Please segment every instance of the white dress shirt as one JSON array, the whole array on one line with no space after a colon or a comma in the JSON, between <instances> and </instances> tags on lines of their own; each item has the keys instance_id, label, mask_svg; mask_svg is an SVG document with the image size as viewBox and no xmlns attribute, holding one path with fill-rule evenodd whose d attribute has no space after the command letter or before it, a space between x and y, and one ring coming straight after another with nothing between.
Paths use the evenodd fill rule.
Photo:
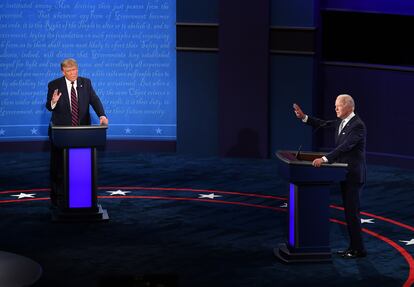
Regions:
<instances>
[{"instance_id":1,"label":"white dress shirt","mask_svg":"<svg viewBox=\"0 0 414 287\"><path fill-rule=\"evenodd\" d=\"M71 81L70 81L66 78L65 78L68 94L70 106L71 109L71 90L72 86ZM76 97L78 97L77 92L77 80L75 80L74 83L74 87L76 95ZM52 102L51 104L51 108L54 109L57 103L53 104Z\"/></svg>"},{"instance_id":2,"label":"white dress shirt","mask_svg":"<svg viewBox=\"0 0 414 287\"><path fill-rule=\"evenodd\" d=\"M353 112L351 112L350 116L349 114L347 118L343 119L341 123L342 125L342 129L346 126L349 121L355 116L355 113ZM339 131L339 134L341 131L343 130Z\"/></svg>"}]
</instances>

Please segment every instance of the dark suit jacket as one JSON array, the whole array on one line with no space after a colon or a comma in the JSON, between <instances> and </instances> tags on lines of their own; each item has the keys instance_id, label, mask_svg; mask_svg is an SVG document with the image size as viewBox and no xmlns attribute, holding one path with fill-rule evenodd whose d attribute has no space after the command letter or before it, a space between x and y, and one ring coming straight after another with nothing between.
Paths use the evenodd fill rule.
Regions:
<instances>
[{"instance_id":1,"label":"dark suit jacket","mask_svg":"<svg viewBox=\"0 0 414 287\"><path fill-rule=\"evenodd\" d=\"M350 182L365 183L366 179L366 158L365 154L366 144L366 129L365 125L358 115L355 115L345 126L342 130L340 135L338 135L339 127L342 120L338 119L333 121L327 121L315 118L309 117L307 123L312 126L317 127L330 127L335 128L335 149L328 153L326 157L331 164L333 162L348 163L348 171L346 180Z\"/></svg>"},{"instance_id":2,"label":"dark suit jacket","mask_svg":"<svg viewBox=\"0 0 414 287\"><path fill-rule=\"evenodd\" d=\"M51 122L55 125L71 125L71 114L69 98L66 82L64 77L61 77L48 83L48 91L46 104L46 108L52 112ZM79 119L80 125L91 125L91 119L89 111L89 105L91 105L98 116L105 116L104 108L99 98L96 94L89 79L81 77L78 77L77 82L77 88L79 112ZM52 111L51 104L51 100L55 89L58 89L62 94L55 108Z\"/></svg>"}]
</instances>

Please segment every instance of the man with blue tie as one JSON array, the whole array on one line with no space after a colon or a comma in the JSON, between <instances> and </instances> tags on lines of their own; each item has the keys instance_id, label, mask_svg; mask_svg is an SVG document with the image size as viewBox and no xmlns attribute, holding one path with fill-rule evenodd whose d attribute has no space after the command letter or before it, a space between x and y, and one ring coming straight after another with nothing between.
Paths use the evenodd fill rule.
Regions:
<instances>
[{"instance_id":1,"label":"man with blue tie","mask_svg":"<svg viewBox=\"0 0 414 287\"><path fill-rule=\"evenodd\" d=\"M52 112L51 121L52 125L65 126L91 125L91 120L89 109L90 105L99 117L100 125L108 125L108 121L102 104L99 98L96 94L92 86L90 79L78 76L78 65L76 60L70 58L62 61L61 65L61 69L63 76L48 83L48 91L46 103L46 108ZM52 206L58 206L62 196L59 188L62 184L63 171L61 167L63 161L62 156L62 151L51 144L51 163L50 167L51 187L50 199L51 198Z\"/></svg>"},{"instance_id":2,"label":"man with blue tie","mask_svg":"<svg viewBox=\"0 0 414 287\"><path fill-rule=\"evenodd\" d=\"M330 127L335 128L335 148L324 156L313 161L313 166L319 167L324 163L328 163L339 162L348 164L346 179L340 183L341 190L350 243L348 249L336 252L344 258L354 258L365 257L367 254L363 241L362 236L360 214L360 199L359 197L366 180L366 129L365 125L359 116L354 113L355 105L353 98L347 94L341 94L336 98L335 107L336 114L338 119L333 121L328 121L312 117L305 114L297 104L293 105L296 116L307 124L316 128L321 127Z\"/></svg>"}]
</instances>

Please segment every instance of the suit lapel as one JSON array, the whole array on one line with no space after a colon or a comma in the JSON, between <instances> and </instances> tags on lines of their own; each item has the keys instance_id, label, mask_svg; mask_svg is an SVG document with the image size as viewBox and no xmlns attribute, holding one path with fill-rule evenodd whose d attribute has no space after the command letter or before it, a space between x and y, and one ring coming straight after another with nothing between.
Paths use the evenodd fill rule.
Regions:
<instances>
[{"instance_id":1,"label":"suit lapel","mask_svg":"<svg viewBox=\"0 0 414 287\"><path fill-rule=\"evenodd\" d=\"M82 109L85 105L84 101L85 101L84 91L83 82L82 78L78 77L77 82L77 90L78 100L79 110L79 114L81 114Z\"/></svg>"},{"instance_id":2,"label":"suit lapel","mask_svg":"<svg viewBox=\"0 0 414 287\"><path fill-rule=\"evenodd\" d=\"M352 119L348 121L348 122L343 128L341 132L341 135L346 135L348 130L349 130L349 128L355 121L357 117L357 115L356 115L352 118L350 118Z\"/></svg>"},{"instance_id":3,"label":"suit lapel","mask_svg":"<svg viewBox=\"0 0 414 287\"><path fill-rule=\"evenodd\" d=\"M59 90L62 94L60 100L63 100L63 102L62 102L65 107L67 107L67 111L68 110L70 114L71 112L69 98L69 96L66 83L65 77L62 77L59 86Z\"/></svg>"},{"instance_id":4,"label":"suit lapel","mask_svg":"<svg viewBox=\"0 0 414 287\"><path fill-rule=\"evenodd\" d=\"M350 130L351 125L353 125L357 118L357 115L355 115L352 119L348 121L348 122L343 128L341 132L336 138L336 143L340 142L348 135L348 131ZM339 126L338 125L338 129L337 132L339 130Z\"/></svg>"}]
</instances>

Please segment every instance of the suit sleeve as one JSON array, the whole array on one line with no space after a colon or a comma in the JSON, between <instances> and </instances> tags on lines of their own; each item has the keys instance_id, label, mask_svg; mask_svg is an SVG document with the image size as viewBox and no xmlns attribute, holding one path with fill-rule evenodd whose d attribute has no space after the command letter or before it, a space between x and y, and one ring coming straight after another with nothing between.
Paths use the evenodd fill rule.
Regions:
<instances>
[{"instance_id":1,"label":"suit sleeve","mask_svg":"<svg viewBox=\"0 0 414 287\"><path fill-rule=\"evenodd\" d=\"M316 118L309 116L308 115L308 119L306 123L307 124L315 128L323 127L324 128L331 128L335 126L335 120L324 120Z\"/></svg>"},{"instance_id":2,"label":"suit sleeve","mask_svg":"<svg viewBox=\"0 0 414 287\"><path fill-rule=\"evenodd\" d=\"M106 116L103 106L99 98L94 90L91 81L90 83L90 104L93 108L98 117L105 116Z\"/></svg>"},{"instance_id":3,"label":"suit sleeve","mask_svg":"<svg viewBox=\"0 0 414 287\"><path fill-rule=\"evenodd\" d=\"M343 153L345 153L351 150L352 149L360 142L365 138L365 129L363 124L360 124L356 126L350 131L350 133L344 142L336 147L336 148L326 155L326 159L327 158L329 162L335 162L338 157Z\"/></svg>"}]
</instances>

